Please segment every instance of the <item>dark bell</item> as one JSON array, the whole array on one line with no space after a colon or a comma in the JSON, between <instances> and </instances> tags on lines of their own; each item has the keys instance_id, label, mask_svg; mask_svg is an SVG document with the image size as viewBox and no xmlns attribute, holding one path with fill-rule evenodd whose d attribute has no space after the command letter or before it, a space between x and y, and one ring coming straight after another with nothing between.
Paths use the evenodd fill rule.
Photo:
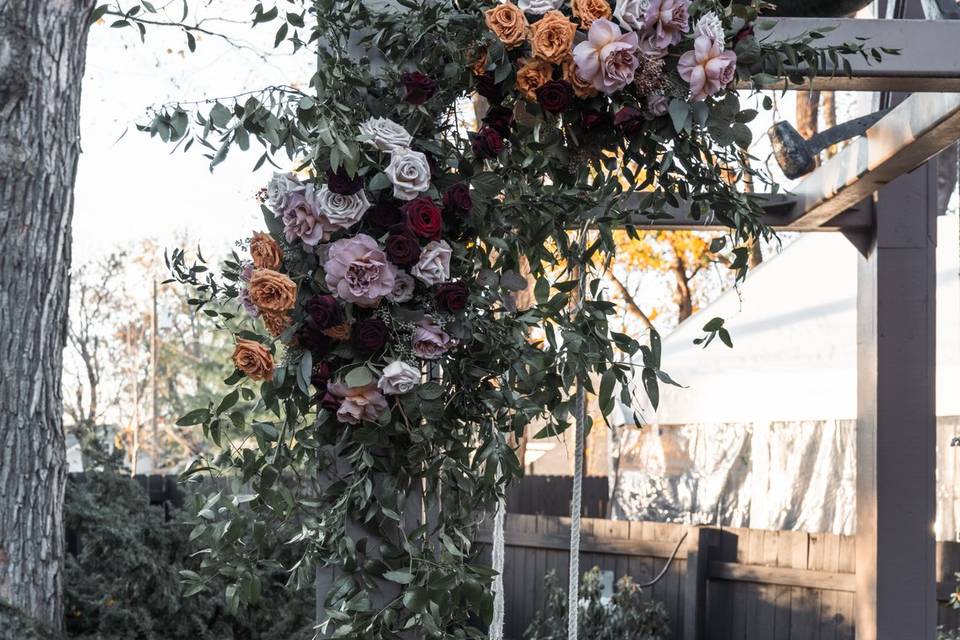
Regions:
<instances>
[{"instance_id":1,"label":"dark bell","mask_svg":"<svg viewBox=\"0 0 960 640\"><path fill-rule=\"evenodd\" d=\"M777 5L777 9L770 12L764 12L765 15L769 15L789 17L841 17L848 16L869 5L872 0L774 0L773 3Z\"/></svg>"}]
</instances>

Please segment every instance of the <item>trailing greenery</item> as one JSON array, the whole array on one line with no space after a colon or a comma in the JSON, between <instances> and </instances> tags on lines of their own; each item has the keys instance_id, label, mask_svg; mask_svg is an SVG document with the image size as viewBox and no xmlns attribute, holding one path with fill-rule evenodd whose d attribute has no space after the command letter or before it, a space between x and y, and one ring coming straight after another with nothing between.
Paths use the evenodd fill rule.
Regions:
<instances>
[{"instance_id":1,"label":"trailing greenery","mask_svg":"<svg viewBox=\"0 0 960 640\"><path fill-rule=\"evenodd\" d=\"M314 601L309 593L285 594L283 574L265 572L259 576L261 598L242 611L230 611L224 597L229 581L223 578L209 582L210 591L187 598L181 592L181 573L198 568L199 562L188 540L189 526L177 519L165 523L163 509L151 506L142 488L132 479L109 471L69 477L65 499L65 524L80 543L79 555L67 557L65 587L65 625L67 637L91 640L176 640L271 639L310 640L313 636ZM14 636L18 640L26 640L30 635ZM265 546L264 552L269 558L270 548Z\"/></svg>"},{"instance_id":2,"label":"trailing greenery","mask_svg":"<svg viewBox=\"0 0 960 640\"><path fill-rule=\"evenodd\" d=\"M642 590L627 575L617 581L614 593L608 603L601 600L601 574L599 568L595 567L583 575L580 591L581 611L579 616L578 637L593 640L666 640L669 636L669 630L667 613L662 603L641 599ZM555 573L551 571L544 579L547 602L544 610L539 612L525 634L526 640L567 640L567 595Z\"/></svg>"}]
</instances>

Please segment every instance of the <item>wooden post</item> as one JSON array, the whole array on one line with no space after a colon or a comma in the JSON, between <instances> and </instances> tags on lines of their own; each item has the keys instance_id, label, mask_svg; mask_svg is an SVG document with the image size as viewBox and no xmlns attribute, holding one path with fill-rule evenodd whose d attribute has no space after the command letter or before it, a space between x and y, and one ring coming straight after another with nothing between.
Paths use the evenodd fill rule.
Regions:
<instances>
[{"instance_id":1,"label":"wooden post","mask_svg":"<svg viewBox=\"0 0 960 640\"><path fill-rule=\"evenodd\" d=\"M714 560L731 560L736 558L721 557L721 541L729 535L720 530L706 527L690 527L688 531L687 544L687 559L684 591L683 636L682 640L706 640L707 636L709 573L710 562Z\"/></svg>"},{"instance_id":2,"label":"wooden post","mask_svg":"<svg viewBox=\"0 0 960 640\"><path fill-rule=\"evenodd\" d=\"M933 527L935 503L935 331L936 165L935 160L901 177L879 191L875 201L875 234L858 266L858 364L856 630L858 640L902 640L906 638L934 638L936 625L935 556Z\"/></svg>"}]
</instances>

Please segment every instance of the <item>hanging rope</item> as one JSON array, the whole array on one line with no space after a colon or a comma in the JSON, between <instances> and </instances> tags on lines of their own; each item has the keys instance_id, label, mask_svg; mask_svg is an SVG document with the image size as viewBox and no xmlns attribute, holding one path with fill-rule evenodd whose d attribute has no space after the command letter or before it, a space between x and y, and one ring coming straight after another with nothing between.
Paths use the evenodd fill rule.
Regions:
<instances>
[{"instance_id":1,"label":"hanging rope","mask_svg":"<svg viewBox=\"0 0 960 640\"><path fill-rule=\"evenodd\" d=\"M579 556L582 501L583 463L585 443L586 409L586 393L583 383L578 379L576 387L575 432L574 472L571 505L570 549L568 595L568 640L578 640L579 599ZM586 273L585 265L581 264L579 268L579 279L577 291L577 309L581 311L585 301ZM586 229L581 232L581 260L586 244Z\"/></svg>"},{"instance_id":2,"label":"hanging rope","mask_svg":"<svg viewBox=\"0 0 960 640\"><path fill-rule=\"evenodd\" d=\"M505 497L500 499L498 505L494 520L492 559L492 567L496 574L493 580L492 588L494 597L492 618L489 630L489 640L503 640L505 607L504 602L503 572L504 568L504 549L505 545L504 534L504 526L506 506ZM498 479L501 474L498 468Z\"/></svg>"}]
</instances>

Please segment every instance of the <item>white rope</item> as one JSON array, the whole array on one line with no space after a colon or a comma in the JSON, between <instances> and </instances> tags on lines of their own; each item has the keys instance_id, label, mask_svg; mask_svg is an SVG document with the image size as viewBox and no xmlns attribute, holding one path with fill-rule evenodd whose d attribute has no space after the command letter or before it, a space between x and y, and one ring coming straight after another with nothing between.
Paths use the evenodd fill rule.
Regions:
<instances>
[{"instance_id":1,"label":"white rope","mask_svg":"<svg viewBox=\"0 0 960 640\"><path fill-rule=\"evenodd\" d=\"M506 503L505 498L500 498L494 520L492 559L492 567L495 572L492 588L494 597L493 608L493 613L488 635L491 640L503 640L504 626L504 596L503 577L505 548L504 529ZM501 474L498 467L498 479Z\"/></svg>"},{"instance_id":2,"label":"white rope","mask_svg":"<svg viewBox=\"0 0 960 640\"><path fill-rule=\"evenodd\" d=\"M575 418L576 422L575 433L576 440L574 456L574 471L571 506L570 550L568 596L568 640L578 640L579 594L579 565L583 470L585 439L586 407L585 390L582 382L578 380L576 388L576 397ZM582 309L585 300L586 272L585 265L581 265L579 269L578 308ZM581 251L585 246L585 233L581 242Z\"/></svg>"}]
</instances>

